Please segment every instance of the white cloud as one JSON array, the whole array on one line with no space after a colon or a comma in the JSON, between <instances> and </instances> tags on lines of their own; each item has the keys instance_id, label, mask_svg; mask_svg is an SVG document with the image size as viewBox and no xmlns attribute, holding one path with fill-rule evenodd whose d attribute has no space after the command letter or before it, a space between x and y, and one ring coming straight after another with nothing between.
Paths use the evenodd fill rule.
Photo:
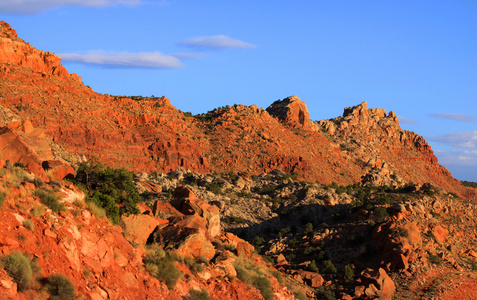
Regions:
<instances>
[{"instance_id":1,"label":"white cloud","mask_svg":"<svg viewBox=\"0 0 477 300\"><path fill-rule=\"evenodd\" d=\"M477 150L455 150L449 151L435 150L435 154L439 159L439 163L446 165L469 166L477 166Z\"/></svg>"},{"instance_id":2,"label":"white cloud","mask_svg":"<svg viewBox=\"0 0 477 300\"><path fill-rule=\"evenodd\" d=\"M119 5L132 5L130 6L141 4L143 0L0 0L0 12L6 14L24 14L29 15L43 12L43 11L57 7L63 7L67 6L78 7L103 7Z\"/></svg>"},{"instance_id":3,"label":"white cloud","mask_svg":"<svg viewBox=\"0 0 477 300\"><path fill-rule=\"evenodd\" d=\"M476 118L472 116L462 114L452 113L432 113L431 115L432 117L444 119L451 120L466 122L475 122L476 120Z\"/></svg>"},{"instance_id":4,"label":"white cloud","mask_svg":"<svg viewBox=\"0 0 477 300\"><path fill-rule=\"evenodd\" d=\"M473 131L471 132L457 132L443 135L435 137L428 137L429 140L449 145L449 146L461 148L477 148L477 131Z\"/></svg>"},{"instance_id":5,"label":"white cloud","mask_svg":"<svg viewBox=\"0 0 477 300\"><path fill-rule=\"evenodd\" d=\"M146 68L163 69L180 68L184 66L177 57L170 55L164 55L158 52L142 53L115 52L95 51L91 51L83 54L73 53L69 53L57 54L65 61L74 62L84 64L96 65L105 67L120 68Z\"/></svg>"},{"instance_id":6,"label":"white cloud","mask_svg":"<svg viewBox=\"0 0 477 300\"><path fill-rule=\"evenodd\" d=\"M255 45L248 43L235 39L229 37L224 35L218 35L216 36L200 37L187 40L181 42L178 44L182 45L195 48L199 48L216 50L227 49L239 49L252 48L256 47Z\"/></svg>"},{"instance_id":7,"label":"white cloud","mask_svg":"<svg viewBox=\"0 0 477 300\"><path fill-rule=\"evenodd\" d=\"M201 54L185 53L175 53L170 55L173 56L179 59L188 59L203 58L207 56L205 54Z\"/></svg>"},{"instance_id":8,"label":"white cloud","mask_svg":"<svg viewBox=\"0 0 477 300\"><path fill-rule=\"evenodd\" d=\"M400 123L409 124L419 124L419 122L415 120L405 117L402 116L398 116L398 119Z\"/></svg>"}]
</instances>

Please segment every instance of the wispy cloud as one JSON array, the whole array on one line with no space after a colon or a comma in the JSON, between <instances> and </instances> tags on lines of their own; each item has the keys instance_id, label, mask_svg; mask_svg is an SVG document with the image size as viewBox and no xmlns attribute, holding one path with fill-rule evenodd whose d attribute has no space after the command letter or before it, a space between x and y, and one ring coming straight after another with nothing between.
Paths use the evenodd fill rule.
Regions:
<instances>
[{"instance_id":1,"label":"wispy cloud","mask_svg":"<svg viewBox=\"0 0 477 300\"><path fill-rule=\"evenodd\" d=\"M175 53L170 55L173 56L179 59L190 59L203 58L207 56L208 55L203 54L185 53Z\"/></svg>"},{"instance_id":2,"label":"wispy cloud","mask_svg":"<svg viewBox=\"0 0 477 300\"><path fill-rule=\"evenodd\" d=\"M84 64L94 65L113 68L141 68L164 69L180 68L185 66L180 62L179 58L172 55L165 55L158 52L140 53L116 52L95 51L91 51L83 54L75 53L69 53L57 54L65 61L74 62Z\"/></svg>"},{"instance_id":3,"label":"wispy cloud","mask_svg":"<svg viewBox=\"0 0 477 300\"><path fill-rule=\"evenodd\" d=\"M405 117L401 116L398 116L398 119L400 123L415 125L415 124L419 124L419 122L415 120Z\"/></svg>"},{"instance_id":4,"label":"wispy cloud","mask_svg":"<svg viewBox=\"0 0 477 300\"><path fill-rule=\"evenodd\" d=\"M428 137L429 140L445 144L453 147L462 148L473 148L477 149L477 131L470 132L457 132L443 135L434 137Z\"/></svg>"},{"instance_id":5,"label":"wispy cloud","mask_svg":"<svg viewBox=\"0 0 477 300\"><path fill-rule=\"evenodd\" d=\"M457 150L449 151L435 150L434 152L439 159L439 163L446 165L469 166L477 166L477 150Z\"/></svg>"},{"instance_id":6,"label":"wispy cloud","mask_svg":"<svg viewBox=\"0 0 477 300\"><path fill-rule=\"evenodd\" d=\"M143 0L2 0L0 3L0 12L7 14L30 15L39 13L57 7L64 7L68 6L73 7L103 7L119 5L127 5L134 6L143 3Z\"/></svg>"},{"instance_id":7,"label":"wispy cloud","mask_svg":"<svg viewBox=\"0 0 477 300\"><path fill-rule=\"evenodd\" d=\"M475 122L477 119L475 117L463 114L451 113L432 113L431 116L437 118L451 120L466 122Z\"/></svg>"},{"instance_id":8,"label":"wispy cloud","mask_svg":"<svg viewBox=\"0 0 477 300\"><path fill-rule=\"evenodd\" d=\"M248 43L235 39L229 37L224 35L219 35L215 36L199 37L195 38L186 40L178 43L181 45L194 48L209 49L215 50L228 49L239 49L252 48L256 47L255 45Z\"/></svg>"}]
</instances>

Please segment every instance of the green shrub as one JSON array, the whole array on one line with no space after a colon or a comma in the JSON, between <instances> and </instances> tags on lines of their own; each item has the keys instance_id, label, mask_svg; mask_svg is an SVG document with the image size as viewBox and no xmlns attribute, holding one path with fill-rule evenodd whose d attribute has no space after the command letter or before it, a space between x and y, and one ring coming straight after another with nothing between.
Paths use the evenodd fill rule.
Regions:
<instances>
[{"instance_id":1,"label":"green shrub","mask_svg":"<svg viewBox=\"0 0 477 300\"><path fill-rule=\"evenodd\" d=\"M322 264L322 268L321 269L324 274L336 274L337 272L337 270L333 263L329 260L324 260Z\"/></svg>"},{"instance_id":2,"label":"green shrub","mask_svg":"<svg viewBox=\"0 0 477 300\"><path fill-rule=\"evenodd\" d=\"M305 225L305 229L304 233L305 235L312 234L313 232L313 225L312 223L308 223Z\"/></svg>"},{"instance_id":3,"label":"green shrub","mask_svg":"<svg viewBox=\"0 0 477 300\"><path fill-rule=\"evenodd\" d=\"M183 273L178 270L177 269L174 263L174 257L167 253L162 249L156 246L145 254L143 261L146 267L146 270L153 276L160 280L165 282L168 288L173 288L178 281L183 277Z\"/></svg>"},{"instance_id":4,"label":"green shrub","mask_svg":"<svg viewBox=\"0 0 477 300\"><path fill-rule=\"evenodd\" d=\"M442 258L440 258L440 257L436 255L430 254L429 257L429 262L431 262L433 264L441 265L442 263Z\"/></svg>"},{"instance_id":5,"label":"green shrub","mask_svg":"<svg viewBox=\"0 0 477 300\"><path fill-rule=\"evenodd\" d=\"M317 272L318 270L318 268L316 264L315 260L312 260L309 266L308 267L309 270L313 272Z\"/></svg>"},{"instance_id":6,"label":"green shrub","mask_svg":"<svg viewBox=\"0 0 477 300\"><path fill-rule=\"evenodd\" d=\"M269 279L265 276L253 276L252 279L252 285L259 290L262 295L265 299L266 300L274 300L273 293Z\"/></svg>"},{"instance_id":7,"label":"green shrub","mask_svg":"<svg viewBox=\"0 0 477 300\"><path fill-rule=\"evenodd\" d=\"M98 206L93 202L89 202L85 205L87 205L88 209L96 218L100 219L106 216L106 210Z\"/></svg>"},{"instance_id":8,"label":"green shrub","mask_svg":"<svg viewBox=\"0 0 477 300\"><path fill-rule=\"evenodd\" d=\"M75 290L74 286L68 278L61 274L56 274L48 277L46 286L48 291L51 295L50 299L57 300L72 300L76 298Z\"/></svg>"},{"instance_id":9,"label":"green shrub","mask_svg":"<svg viewBox=\"0 0 477 300\"><path fill-rule=\"evenodd\" d=\"M299 300L308 300L308 298L304 295L301 293L294 293L295 298Z\"/></svg>"},{"instance_id":10,"label":"green shrub","mask_svg":"<svg viewBox=\"0 0 477 300\"><path fill-rule=\"evenodd\" d=\"M226 216L222 218L222 222L226 223L227 224L246 224L246 220L241 217L231 216Z\"/></svg>"},{"instance_id":11,"label":"green shrub","mask_svg":"<svg viewBox=\"0 0 477 300\"><path fill-rule=\"evenodd\" d=\"M119 218L123 214L130 214L128 213L139 214L136 203L140 202L141 198L134 184L133 177L133 173L124 169L115 169L108 167L104 167L99 161L90 161L79 164L75 181L78 185L82 186L85 191L89 201L92 201L99 206L105 209L108 217L117 223Z\"/></svg>"},{"instance_id":12,"label":"green shrub","mask_svg":"<svg viewBox=\"0 0 477 300\"><path fill-rule=\"evenodd\" d=\"M29 289L32 279L33 274L31 266L28 258L19 252L14 252L2 258L2 261L4 269L17 285L19 291L21 291Z\"/></svg>"},{"instance_id":13,"label":"green shrub","mask_svg":"<svg viewBox=\"0 0 477 300\"><path fill-rule=\"evenodd\" d=\"M2 206L4 202L5 198L5 196L3 192L0 192L0 206Z\"/></svg>"},{"instance_id":14,"label":"green shrub","mask_svg":"<svg viewBox=\"0 0 477 300\"><path fill-rule=\"evenodd\" d=\"M200 290L192 289L189 291L190 295L189 300L209 300L211 299L207 290L205 289Z\"/></svg>"},{"instance_id":15,"label":"green shrub","mask_svg":"<svg viewBox=\"0 0 477 300\"><path fill-rule=\"evenodd\" d=\"M40 198L41 203L45 205L55 212L64 211L65 207L64 203L59 202L59 200L53 192L43 189L38 189L34 191L34 195Z\"/></svg>"},{"instance_id":16,"label":"green shrub","mask_svg":"<svg viewBox=\"0 0 477 300\"><path fill-rule=\"evenodd\" d=\"M38 218L39 217L43 216L45 214L46 210L44 205L39 205L30 210L30 214L33 216Z\"/></svg>"},{"instance_id":17,"label":"green shrub","mask_svg":"<svg viewBox=\"0 0 477 300\"><path fill-rule=\"evenodd\" d=\"M210 191L215 194L221 195L222 193L222 185L217 183L209 183L205 185L205 186L208 191Z\"/></svg>"},{"instance_id":18,"label":"green shrub","mask_svg":"<svg viewBox=\"0 0 477 300\"><path fill-rule=\"evenodd\" d=\"M352 282L354 279L354 271L350 264L346 264L344 268L343 275L345 282Z\"/></svg>"},{"instance_id":19,"label":"green shrub","mask_svg":"<svg viewBox=\"0 0 477 300\"><path fill-rule=\"evenodd\" d=\"M29 230L32 231L34 230L34 223L30 220L26 220L22 222L22 225Z\"/></svg>"},{"instance_id":20,"label":"green shrub","mask_svg":"<svg viewBox=\"0 0 477 300\"><path fill-rule=\"evenodd\" d=\"M373 221L380 223L384 222L389 216L385 207L376 207L373 212Z\"/></svg>"},{"instance_id":21,"label":"green shrub","mask_svg":"<svg viewBox=\"0 0 477 300\"><path fill-rule=\"evenodd\" d=\"M273 192L277 189L277 186L273 185L265 185L267 186L263 186L260 190L257 191L258 194L263 195L269 194Z\"/></svg>"}]
</instances>

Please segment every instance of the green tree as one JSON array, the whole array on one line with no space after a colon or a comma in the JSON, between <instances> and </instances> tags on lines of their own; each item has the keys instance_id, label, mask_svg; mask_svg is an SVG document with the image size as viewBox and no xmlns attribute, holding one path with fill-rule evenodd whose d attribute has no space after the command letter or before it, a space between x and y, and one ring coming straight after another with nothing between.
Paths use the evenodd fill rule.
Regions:
<instances>
[{"instance_id":1,"label":"green tree","mask_svg":"<svg viewBox=\"0 0 477 300\"><path fill-rule=\"evenodd\" d=\"M133 173L122 168L116 169L104 166L101 162L95 161L88 161L80 164L77 171L76 180L79 184L83 185L88 194L89 200L94 202L105 209L108 216L114 221L118 221L118 217L122 215L131 213L136 214L139 212L136 205L141 199L134 184L133 177Z\"/></svg>"}]
</instances>

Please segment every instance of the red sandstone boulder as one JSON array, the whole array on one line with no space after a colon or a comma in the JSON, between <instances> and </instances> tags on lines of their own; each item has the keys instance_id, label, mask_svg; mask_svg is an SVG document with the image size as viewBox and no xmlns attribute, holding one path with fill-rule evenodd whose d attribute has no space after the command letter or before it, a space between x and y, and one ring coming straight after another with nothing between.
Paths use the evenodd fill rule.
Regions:
<instances>
[{"instance_id":1,"label":"red sandstone boulder","mask_svg":"<svg viewBox=\"0 0 477 300\"><path fill-rule=\"evenodd\" d=\"M362 272L360 278L365 287L364 293L369 297L374 297L383 300L391 299L396 290L396 286L392 280L387 274L384 269L380 268L376 271L368 268Z\"/></svg>"},{"instance_id":2,"label":"red sandstone boulder","mask_svg":"<svg viewBox=\"0 0 477 300\"><path fill-rule=\"evenodd\" d=\"M168 220L161 220L154 217L150 215L144 214L135 215L123 216L121 220L124 225L124 232L125 238L129 241L134 244L140 244L145 245L149 237L156 227L159 225L168 223Z\"/></svg>"},{"instance_id":3,"label":"red sandstone boulder","mask_svg":"<svg viewBox=\"0 0 477 300\"><path fill-rule=\"evenodd\" d=\"M195 196L191 190L183 186L178 186L175 191L173 195L174 199L171 203L177 210L186 215L198 214L201 217L207 221L206 226L208 233L212 238L220 235L220 216L218 208L214 205L210 205L199 199Z\"/></svg>"},{"instance_id":4,"label":"red sandstone boulder","mask_svg":"<svg viewBox=\"0 0 477 300\"><path fill-rule=\"evenodd\" d=\"M275 117L284 123L293 127L297 128L310 129L314 128L310 119L308 110L305 103L300 100L297 96L292 96L284 99L276 101L267 108L266 110L270 115Z\"/></svg>"}]
</instances>

